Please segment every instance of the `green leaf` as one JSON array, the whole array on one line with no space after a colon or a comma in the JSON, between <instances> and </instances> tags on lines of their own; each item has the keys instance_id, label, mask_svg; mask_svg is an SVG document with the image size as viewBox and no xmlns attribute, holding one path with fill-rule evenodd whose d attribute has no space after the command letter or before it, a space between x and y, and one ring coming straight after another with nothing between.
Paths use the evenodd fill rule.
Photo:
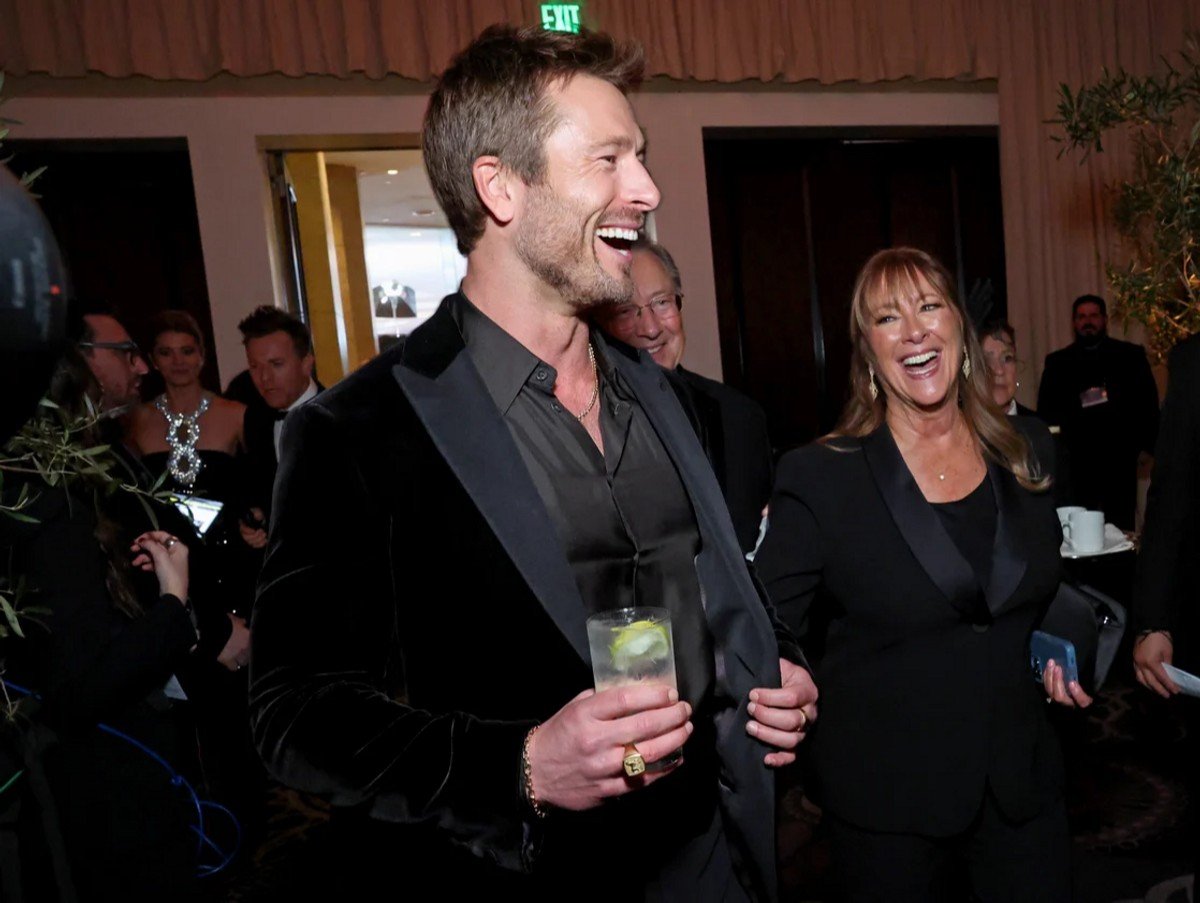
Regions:
<instances>
[{"instance_id":1,"label":"green leaf","mask_svg":"<svg viewBox=\"0 0 1200 903\"><path fill-rule=\"evenodd\" d=\"M25 187L32 185L46 170L47 166L44 165L39 167L31 172L25 173L20 177L20 184Z\"/></svg>"},{"instance_id":2,"label":"green leaf","mask_svg":"<svg viewBox=\"0 0 1200 903\"><path fill-rule=\"evenodd\" d=\"M17 612L8 599L2 594L0 594L0 608L11 632L17 636L24 638L24 634L20 624Z\"/></svg>"}]
</instances>

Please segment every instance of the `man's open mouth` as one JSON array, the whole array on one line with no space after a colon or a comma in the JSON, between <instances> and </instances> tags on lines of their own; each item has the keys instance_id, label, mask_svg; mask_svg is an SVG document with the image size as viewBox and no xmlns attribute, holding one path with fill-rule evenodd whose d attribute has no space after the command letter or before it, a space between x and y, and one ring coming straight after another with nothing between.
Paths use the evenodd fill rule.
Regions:
<instances>
[{"instance_id":1,"label":"man's open mouth","mask_svg":"<svg viewBox=\"0 0 1200 903\"><path fill-rule=\"evenodd\" d=\"M628 254L638 237L638 231L634 229L610 226L598 229L595 235L606 244L618 251Z\"/></svg>"}]
</instances>

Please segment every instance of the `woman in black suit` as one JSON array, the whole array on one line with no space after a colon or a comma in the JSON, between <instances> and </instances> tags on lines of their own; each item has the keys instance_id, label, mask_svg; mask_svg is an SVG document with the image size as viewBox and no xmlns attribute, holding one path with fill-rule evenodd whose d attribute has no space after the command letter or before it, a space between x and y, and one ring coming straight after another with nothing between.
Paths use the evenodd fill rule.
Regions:
<instances>
[{"instance_id":1,"label":"woman in black suit","mask_svg":"<svg viewBox=\"0 0 1200 903\"><path fill-rule=\"evenodd\" d=\"M1061 757L1044 709L1047 696L1067 706L1091 702L1077 685L1064 686L1061 668L1049 667L1043 688L1030 677L1029 640L1060 582L1059 527L1050 493L1029 445L1048 446L1046 428L1028 421L1029 440L991 402L988 372L943 267L922 251L900 248L874 254L859 275L852 302L852 397L834 434L782 458L771 503L769 528L755 563L782 617L824 650L815 669L823 713L809 740L816 795L826 811L840 883L849 901L961 900L963 872L979 900L1059 901L1069 897L1069 844L1061 788Z\"/></svg>"}]
</instances>

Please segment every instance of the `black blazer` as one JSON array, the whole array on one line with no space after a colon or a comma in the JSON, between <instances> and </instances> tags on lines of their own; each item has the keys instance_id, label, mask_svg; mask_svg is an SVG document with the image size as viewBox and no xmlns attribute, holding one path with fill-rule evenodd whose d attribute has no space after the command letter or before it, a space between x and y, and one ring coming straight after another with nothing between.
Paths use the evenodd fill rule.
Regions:
<instances>
[{"instance_id":1,"label":"black blazer","mask_svg":"<svg viewBox=\"0 0 1200 903\"><path fill-rule=\"evenodd\" d=\"M1200 356L1200 336L1194 336L1179 343L1170 355L1168 389L1164 405L1137 567L1134 598L1135 630L1160 628L1172 631L1176 664L1189 671L1200 668L1200 577L1195 555L1200 539Z\"/></svg>"},{"instance_id":2,"label":"black blazer","mask_svg":"<svg viewBox=\"0 0 1200 903\"><path fill-rule=\"evenodd\" d=\"M523 804L519 773L524 734L593 683L585 625L586 610L550 517L444 303L430 320L397 345L294 413L275 491L272 530L252 626L251 719L257 746L275 777L396 826L385 864L392 874L429 877L451 897L509 889L554 897L557 879L578 894L581 874L596 893L626 889L644 857L669 858L650 842L631 858L629 842L638 827L622 820L631 803L617 803L582 814L558 813L538 823ZM688 490L703 543L696 565L718 663L718 683L738 707L715 725L721 773L720 811L740 872L756 898L772 899L776 894L773 775L761 762L766 749L745 733L747 694L753 687L779 684L780 638L741 556L719 487L663 372L649 359L610 345L608 354L638 397ZM672 860L691 866L709 854L693 843Z\"/></svg>"},{"instance_id":3,"label":"black blazer","mask_svg":"<svg viewBox=\"0 0 1200 903\"><path fill-rule=\"evenodd\" d=\"M1060 530L1050 495L1027 492L998 464L987 467L998 510L992 577L984 593L989 617L973 624L969 612L979 590L973 571L918 488L886 426L864 439L809 445L782 458L770 507L769 528L754 562L782 619L799 630L811 619L828 623L824 656L815 668L821 713L808 743L820 801L840 818L868 829L945 836L964 830L978 811L988 783L1003 811L1016 820L1032 817L1060 794L1062 761L1046 715L1043 690L1030 673L1028 641L1058 587ZM1044 426L1027 421L1043 450L1049 438Z\"/></svg>"},{"instance_id":4,"label":"black blazer","mask_svg":"<svg viewBox=\"0 0 1200 903\"><path fill-rule=\"evenodd\" d=\"M277 421L275 410L267 405L259 398L257 403L247 406L244 422L244 430L247 485L245 495L249 505L262 508L269 521L271 507L271 497L278 466L274 437L274 426ZM318 394L325 389L318 381L317 386Z\"/></svg>"},{"instance_id":5,"label":"black blazer","mask_svg":"<svg viewBox=\"0 0 1200 903\"><path fill-rule=\"evenodd\" d=\"M768 436L765 412L757 403L731 387L679 367L671 374L672 384L692 421L724 494L742 551L749 552L756 545L763 509L769 498L772 482L772 450Z\"/></svg>"}]
</instances>

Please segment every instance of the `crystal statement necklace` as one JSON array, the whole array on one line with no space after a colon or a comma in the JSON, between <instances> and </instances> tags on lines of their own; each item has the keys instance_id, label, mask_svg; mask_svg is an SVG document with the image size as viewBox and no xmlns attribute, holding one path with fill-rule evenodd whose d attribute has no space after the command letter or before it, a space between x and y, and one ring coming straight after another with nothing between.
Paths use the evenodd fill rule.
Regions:
<instances>
[{"instance_id":1,"label":"crystal statement necklace","mask_svg":"<svg viewBox=\"0 0 1200 903\"><path fill-rule=\"evenodd\" d=\"M195 482L202 468L202 461L195 447L200 437L200 429L198 421L210 407L210 397L203 397L196 410L188 414L176 413L170 410L165 395L160 395L155 402L155 406L167 421L166 440L170 449L167 466L168 472L177 483L190 489Z\"/></svg>"}]
</instances>

